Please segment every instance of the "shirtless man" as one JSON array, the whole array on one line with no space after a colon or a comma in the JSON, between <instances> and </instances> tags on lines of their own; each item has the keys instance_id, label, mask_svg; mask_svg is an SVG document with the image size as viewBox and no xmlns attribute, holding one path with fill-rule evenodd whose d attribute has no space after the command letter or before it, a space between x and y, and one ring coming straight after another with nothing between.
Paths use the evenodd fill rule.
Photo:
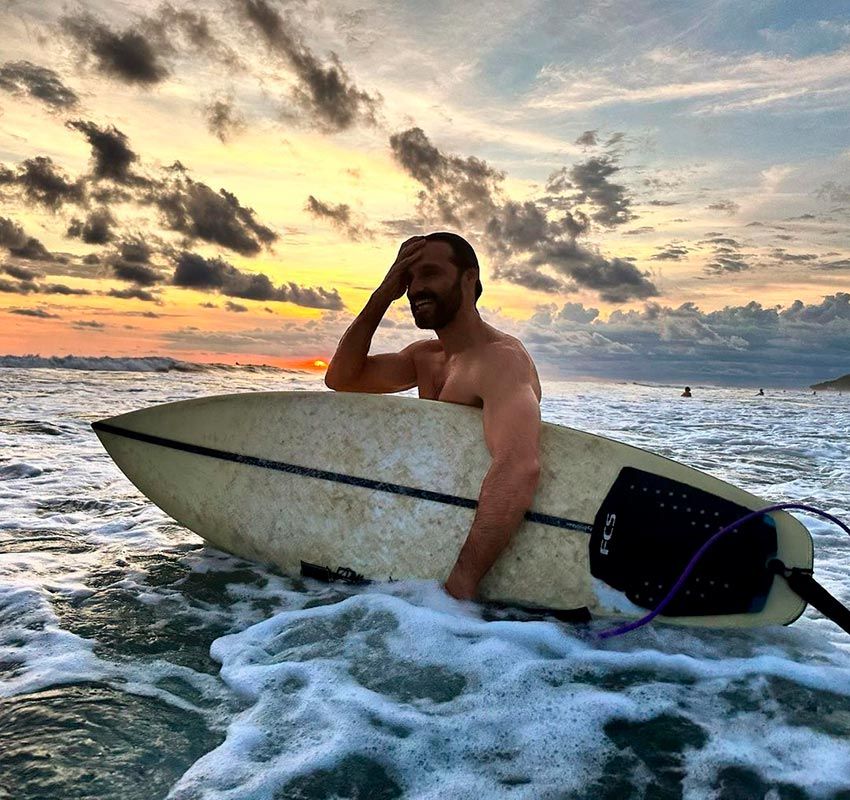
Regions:
<instances>
[{"instance_id":1,"label":"shirtless man","mask_svg":"<svg viewBox=\"0 0 850 800\"><path fill-rule=\"evenodd\" d=\"M341 339L325 374L325 385L336 391L394 393L418 386L419 397L483 408L483 435L492 460L482 483L475 516L466 540L445 585L446 592L459 599L476 599L478 584L507 545L532 503L539 479L540 383L533 361L519 340L483 322L475 305L481 289L477 259L470 245L456 234L441 232L410 238L402 244L397 257L383 281ZM397 353L368 355L372 336L391 303L406 293L417 328L434 330L438 338L415 341Z\"/></svg>"}]
</instances>

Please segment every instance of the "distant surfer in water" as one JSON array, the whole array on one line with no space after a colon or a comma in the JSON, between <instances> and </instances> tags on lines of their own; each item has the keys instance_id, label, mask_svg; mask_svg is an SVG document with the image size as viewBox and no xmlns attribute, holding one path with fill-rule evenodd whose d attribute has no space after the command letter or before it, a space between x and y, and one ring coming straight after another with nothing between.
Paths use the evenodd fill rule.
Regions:
<instances>
[{"instance_id":1,"label":"distant surfer in water","mask_svg":"<svg viewBox=\"0 0 850 800\"><path fill-rule=\"evenodd\" d=\"M508 544L532 503L539 480L540 384L534 362L519 340L482 321L475 303L482 292L477 256L469 243L456 233L436 232L406 240L382 282L340 340L325 375L325 385L336 391L391 393L418 387L419 397L483 408L483 436L491 456L491 465L482 483L473 524L444 587L457 599L476 599L479 582ZM437 338L417 340L396 353L368 355L372 337L390 304L406 293L416 327L435 331Z\"/></svg>"},{"instance_id":2,"label":"distant surfer in water","mask_svg":"<svg viewBox=\"0 0 850 800\"><path fill-rule=\"evenodd\" d=\"M686 386L683 392L680 396L683 397L691 398L692 396L690 387Z\"/></svg>"},{"instance_id":3,"label":"distant surfer in water","mask_svg":"<svg viewBox=\"0 0 850 800\"><path fill-rule=\"evenodd\" d=\"M760 388L757 394L757 396L765 396L764 390L761 388Z\"/></svg>"}]
</instances>

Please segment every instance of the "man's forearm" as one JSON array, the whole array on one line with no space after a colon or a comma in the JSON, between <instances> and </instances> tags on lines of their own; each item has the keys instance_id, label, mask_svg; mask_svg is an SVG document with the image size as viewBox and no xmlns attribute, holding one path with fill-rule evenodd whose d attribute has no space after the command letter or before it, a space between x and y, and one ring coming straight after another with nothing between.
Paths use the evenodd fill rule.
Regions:
<instances>
[{"instance_id":1,"label":"man's forearm","mask_svg":"<svg viewBox=\"0 0 850 800\"><path fill-rule=\"evenodd\" d=\"M539 471L530 467L526 468L493 464L482 482L476 514L468 536L460 552L450 580L459 585L474 589L508 544L511 538L522 522L526 511L530 508L537 487Z\"/></svg>"},{"instance_id":2,"label":"man's forearm","mask_svg":"<svg viewBox=\"0 0 850 800\"><path fill-rule=\"evenodd\" d=\"M392 301L385 293L375 290L364 307L343 335L340 340L326 372L325 380L328 385L332 383L344 383L355 379L364 368L373 335Z\"/></svg>"}]
</instances>

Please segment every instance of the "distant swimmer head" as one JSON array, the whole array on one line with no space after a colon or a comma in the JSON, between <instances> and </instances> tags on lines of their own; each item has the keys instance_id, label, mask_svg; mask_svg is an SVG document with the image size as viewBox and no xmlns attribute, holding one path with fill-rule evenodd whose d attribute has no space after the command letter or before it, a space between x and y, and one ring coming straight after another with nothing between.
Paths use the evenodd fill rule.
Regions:
<instances>
[{"instance_id":1,"label":"distant swimmer head","mask_svg":"<svg viewBox=\"0 0 850 800\"><path fill-rule=\"evenodd\" d=\"M692 397L691 390L692 389L688 386L687 385L684 389L683 393L680 395L683 397Z\"/></svg>"},{"instance_id":2,"label":"distant swimmer head","mask_svg":"<svg viewBox=\"0 0 850 800\"><path fill-rule=\"evenodd\" d=\"M420 256L409 269L410 279L407 293L416 326L422 329L438 330L451 323L464 303L474 307L483 290L480 282L478 260L473 248L463 237L453 233L442 231L428 234L424 237L426 241Z\"/></svg>"}]
</instances>

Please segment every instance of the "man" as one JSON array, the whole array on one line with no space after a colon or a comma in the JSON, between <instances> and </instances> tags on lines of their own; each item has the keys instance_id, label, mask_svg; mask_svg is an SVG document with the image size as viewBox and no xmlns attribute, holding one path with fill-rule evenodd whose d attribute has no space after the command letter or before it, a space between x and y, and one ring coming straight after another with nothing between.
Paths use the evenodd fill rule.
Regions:
<instances>
[{"instance_id":1,"label":"man","mask_svg":"<svg viewBox=\"0 0 850 800\"><path fill-rule=\"evenodd\" d=\"M457 599L475 599L480 581L510 541L532 503L539 480L540 384L534 363L520 341L482 321L475 304L482 291L477 258L471 245L455 233L438 232L405 240L389 272L339 342L325 376L325 385L337 391L381 393L399 392L418 386L419 397L483 408L483 435L492 460L481 486L475 517L464 545L444 586ZM417 328L434 330L438 338L415 341L397 353L367 355L373 334L391 303L406 293Z\"/></svg>"}]
</instances>

